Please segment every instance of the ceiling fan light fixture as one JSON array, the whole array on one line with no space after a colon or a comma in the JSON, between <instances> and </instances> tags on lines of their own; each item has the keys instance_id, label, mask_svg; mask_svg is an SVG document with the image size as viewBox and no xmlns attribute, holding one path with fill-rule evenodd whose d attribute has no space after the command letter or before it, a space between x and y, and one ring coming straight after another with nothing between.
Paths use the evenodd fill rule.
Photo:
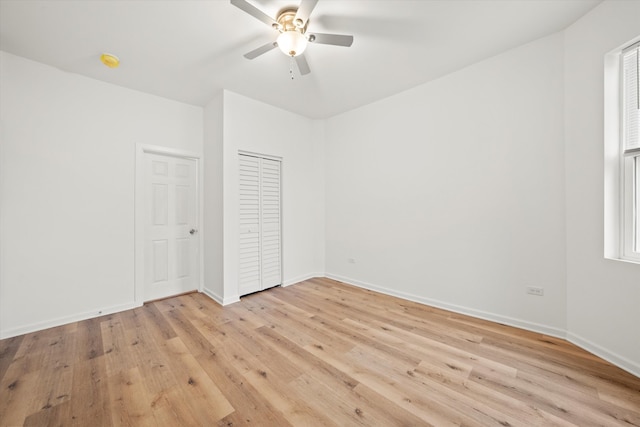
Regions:
<instances>
[{"instance_id":1,"label":"ceiling fan light fixture","mask_svg":"<svg viewBox=\"0 0 640 427\"><path fill-rule=\"evenodd\" d=\"M303 53L307 46L307 40L305 36L298 31L294 30L287 30L289 31L284 31L278 36L277 41L278 46L282 52L289 56L294 57L299 55Z\"/></svg>"}]
</instances>

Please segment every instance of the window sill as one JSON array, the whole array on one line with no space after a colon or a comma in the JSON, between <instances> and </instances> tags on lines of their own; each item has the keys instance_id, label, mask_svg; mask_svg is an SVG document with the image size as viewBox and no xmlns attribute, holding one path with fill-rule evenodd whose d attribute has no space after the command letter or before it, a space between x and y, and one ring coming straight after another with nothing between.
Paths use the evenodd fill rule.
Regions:
<instances>
[{"instance_id":1,"label":"window sill","mask_svg":"<svg viewBox=\"0 0 640 427\"><path fill-rule=\"evenodd\" d=\"M640 265L640 259L625 258L615 257L609 257L605 256L605 259L608 260L621 262L633 264Z\"/></svg>"}]
</instances>

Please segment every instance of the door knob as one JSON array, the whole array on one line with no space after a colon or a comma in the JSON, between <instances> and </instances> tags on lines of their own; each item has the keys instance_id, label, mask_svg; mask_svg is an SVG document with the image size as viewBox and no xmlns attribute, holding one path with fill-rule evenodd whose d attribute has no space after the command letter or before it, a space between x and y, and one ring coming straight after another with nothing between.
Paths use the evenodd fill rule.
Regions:
<instances>
[{"instance_id":1,"label":"door knob","mask_svg":"<svg viewBox=\"0 0 640 427\"><path fill-rule=\"evenodd\" d=\"M193 228L188 232L192 235L194 235L197 231L197 230Z\"/></svg>"}]
</instances>

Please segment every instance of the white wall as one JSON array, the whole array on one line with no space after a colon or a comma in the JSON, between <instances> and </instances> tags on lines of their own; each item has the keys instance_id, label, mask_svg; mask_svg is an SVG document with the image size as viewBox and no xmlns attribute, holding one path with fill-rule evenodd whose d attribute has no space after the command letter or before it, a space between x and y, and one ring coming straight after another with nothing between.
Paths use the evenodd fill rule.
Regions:
<instances>
[{"instance_id":1,"label":"white wall","mask_svg":"<svg viewBox=\"0 0 640 427\"><path fill-rule=\"evenodd\" d=\"M0 123L1 127L0 192L1 209L0 222L0 338L96 315L131 307L134 303L134 172L136 143L173 147L200 153L202 149L202 109L89 79L0 51Z\"/></svg>"},{"instance_id":2,"label":"white wall","mask_svg":"<svg viewBox=\"0 0 640 427\"><path fill-rule=\"evenodd\" d=\"M226 90L224 94L223 144L224 184L224 304L238 299L238 187L238 151L243 150L282 158L283 274L283 284L287 285L319 275L323 275L324 267L323 245L316 242L322 237L324 204L323 197L323 172L322 123L250 99Z\"/></svg>"},{"instance_id":3,"label":"white wall","mask_svg":"<svg viewBox=\"0 0 640 427\"><path fill-rule=\"evenodd\" d=\"M640 35L640 1L606 1L565 31L565 104L567 253L568 323L569 339L640 376L640 336L638 332L640 325L640 265L603 259L604 240L603 121L603 67L605 54Z\"/></svg>"},{"instance_id":4,"label":"white wall","mask_svg":"<svg viewBox=\"0 0 640 427\"><path fill-rule=\"evenodd\" d=\"M223 303L224 291L223 261L224 257L223 234L223 134L224 100L223 91L204 107L204 159L203 163L204 173L204 213L203 228L201 236L204 240L204 292L221 304Z\"/></svg>"},{"instance_id":5,"label":"white wall","mask_svg":"<svg viewBox=\"0 0 640 427\"><path fill-rule=\"evenodd\" d=\"M407 298L561 336L566 326L563 110L563 37L558 33L510 51L408 91L327 120L326 137L326 270L331 277ZM543 298L525 294L525 285L544 287Z\"/></svg>"}]
</instances>

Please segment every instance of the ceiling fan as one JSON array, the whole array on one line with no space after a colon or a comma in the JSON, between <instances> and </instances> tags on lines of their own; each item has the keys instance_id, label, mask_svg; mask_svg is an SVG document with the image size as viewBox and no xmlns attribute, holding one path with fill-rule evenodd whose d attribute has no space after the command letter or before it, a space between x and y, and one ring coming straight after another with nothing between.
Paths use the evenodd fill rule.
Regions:
<instances>
[{"instance_id":1,"label":"ceiling fan","mask_svg":"<svg viewBox=\"0 0 640 427\"><path fill-rule=\"evenodd\" d=\"M259 47L245 54L244 57L251 60L277 47L285 54L295 60L301 75L310 74L310 68L303 54L308 43L315 43L348 47L353 44L353 35L345 35L318 33L308 33L307 28L309 21L309 17L319 0L301 0L299 8L286 8L280 11L275 20L245 0L230 0L231 4L270 26L279 33L276 40Z\"/></svg>"}]
</instances>

